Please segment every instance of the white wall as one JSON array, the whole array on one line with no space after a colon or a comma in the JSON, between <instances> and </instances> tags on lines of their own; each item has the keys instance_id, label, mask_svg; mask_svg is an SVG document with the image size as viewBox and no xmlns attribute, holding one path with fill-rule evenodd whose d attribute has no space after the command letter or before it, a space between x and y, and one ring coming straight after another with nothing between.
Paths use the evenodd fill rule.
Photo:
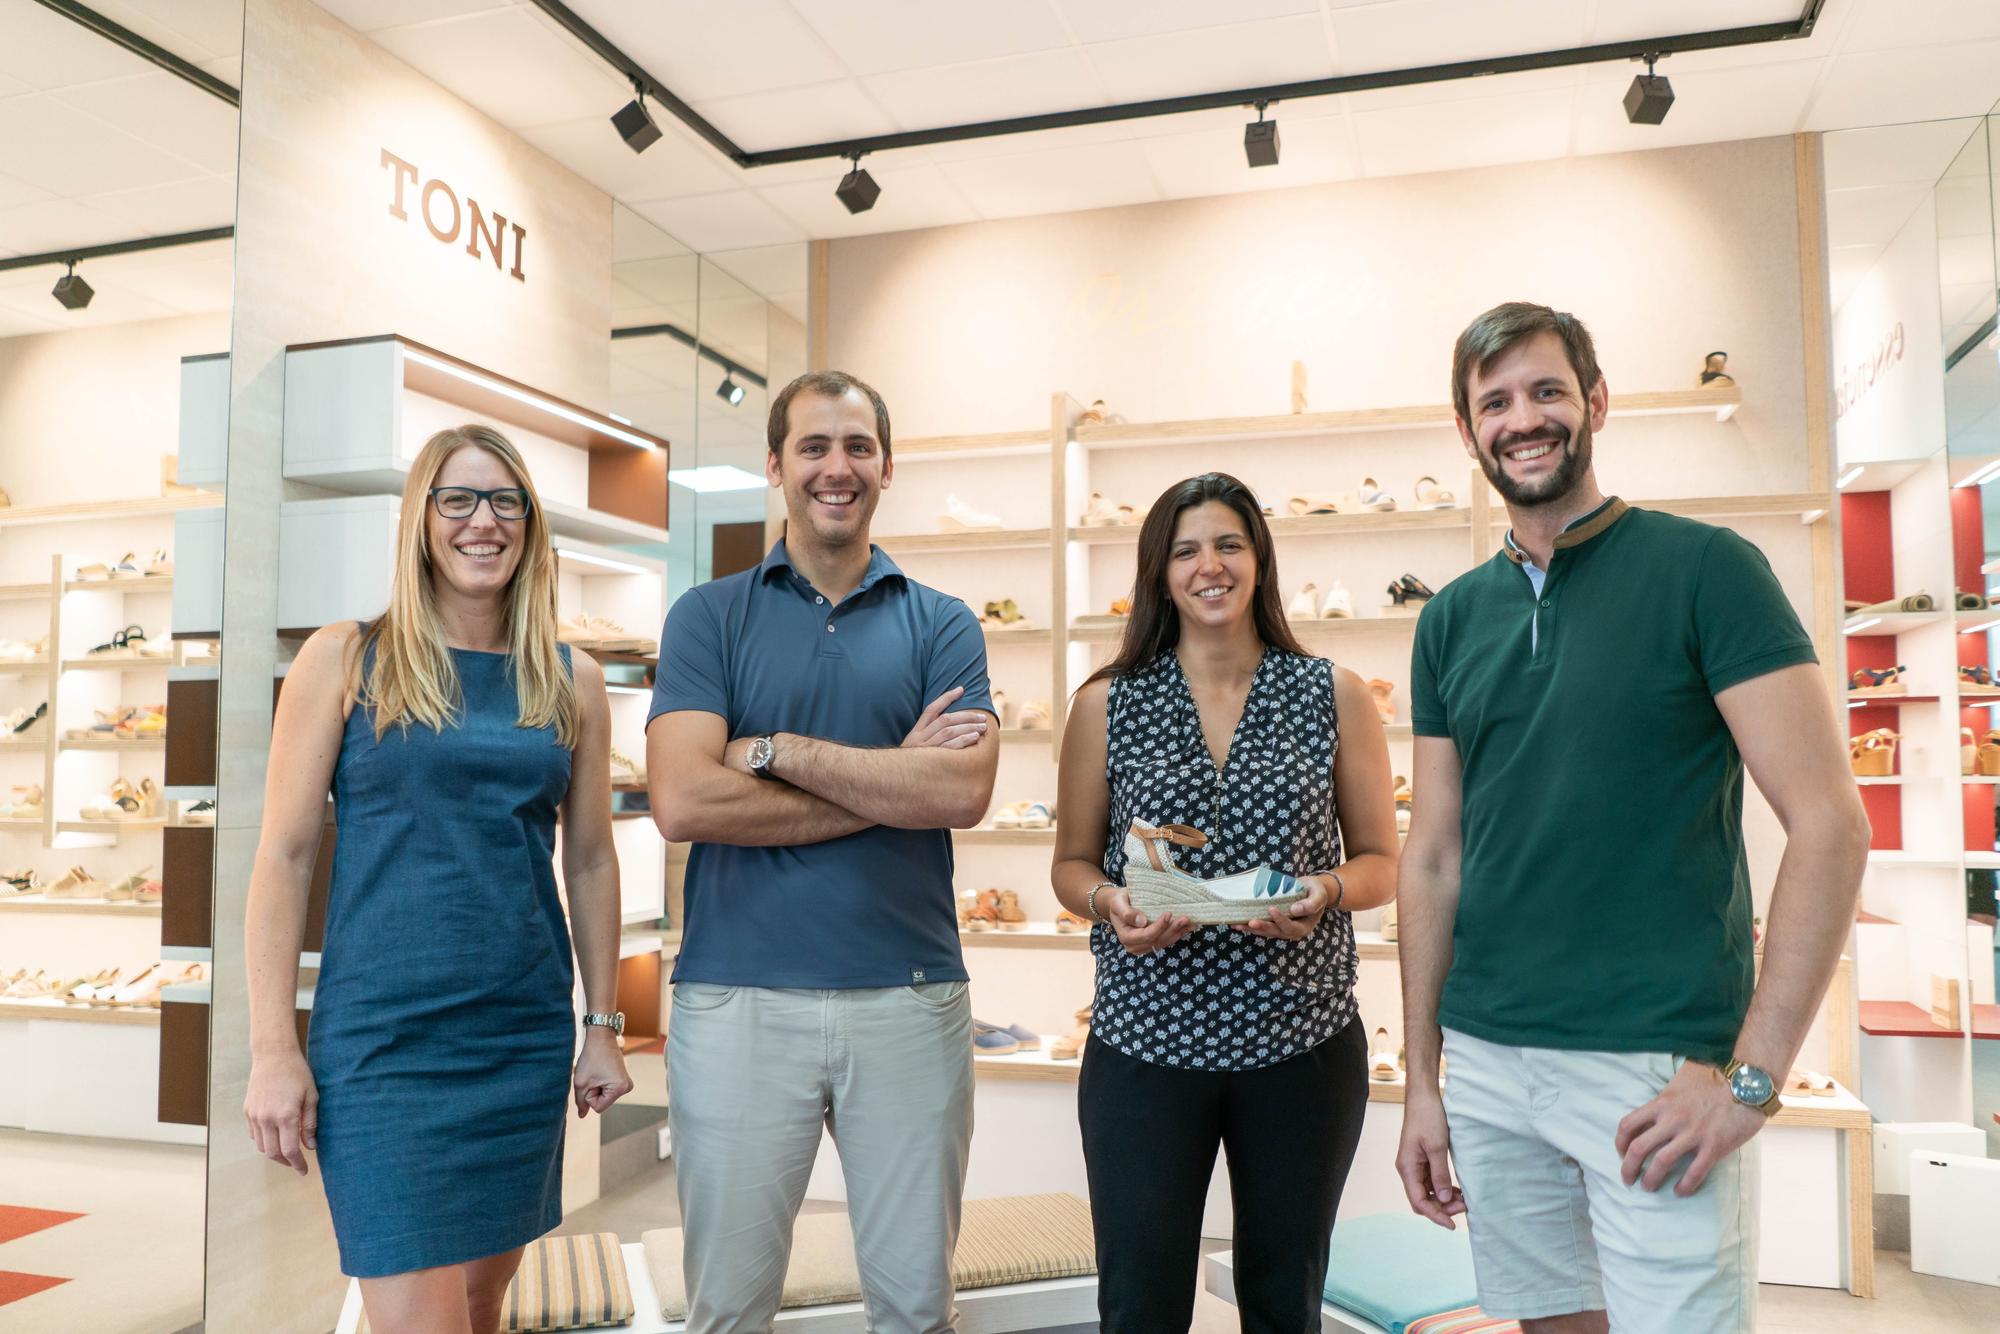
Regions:
<instances>
[{"instance_id":1,"label":"white wall","mask_svg":"<svg viewBox=\"0 0 2000 1334\"><path fill-rule=\"evenodd\" d=\"M1945 436L1944 384L1938 299L1938 256L1935 206L1929 195L1834 316L1833 336L1836 389L1836 448L1842 466L1875 460L1925 458L1943 447Z\"/></svg>"}]
</instances>

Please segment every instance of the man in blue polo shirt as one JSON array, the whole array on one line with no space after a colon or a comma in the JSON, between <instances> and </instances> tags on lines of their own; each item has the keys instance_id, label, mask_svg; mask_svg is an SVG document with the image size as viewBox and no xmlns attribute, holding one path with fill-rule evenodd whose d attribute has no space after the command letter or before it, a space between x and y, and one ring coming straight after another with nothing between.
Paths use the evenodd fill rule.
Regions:
<instances>
[{"instance_id":1,"label":"man in blue polo shirt","mask_svg":"<svg viewBox=\"0 0 2000 1334\"><path fill-rule=\"evenodd\" d=\"M870 1327L899 1334L955 1329L950 1272L972 1125L971 1012L957 934L949 828L978 824L990 801L998 751L981 628L966 604L908 579L868 538L871 517L892 476L889 415L879 393L845 373L816 371L791 382L770 405L766 477L785 496L789 530L757 568L694 588L675 605L665 628L647 736L652 806L664 837L692 843L667 1054L691 1332L767 1331L779 1305L792 1232L825 1127L838 1146Z\"/></svg>"},{"instance_id":2,"label":"man in blue polo shirt","mask_svg":"<svg viewBox=\"0 0 2000 1334\"><path fill-rule=\"evenodd\" d=\"M1847 938L1869 835L1814 648L1761 552L1732 531L1625 504L1597 489L1591 451L1610 401L1589 334L1571 314L1515 302L1484 313L1459 336L1452 374L1461 440L1505 502L1512 525L1500 553L1444 588L1422 612L1413 657L1414 813L1398 886L1408 1082L1398 1167L1414 1210L1444 1226L1467 1215L1481 1307L1536 1334L1717 1334L1755 1329L1757 1168L1752 1138L1771 1114ZM1787 844L1771 895L1761 978L1753 972L1751 898L1740 817L1746 768L1786 829ZM1440 1047L1450 1073L1440 1092Z\"/></svg>"}]
</instances>

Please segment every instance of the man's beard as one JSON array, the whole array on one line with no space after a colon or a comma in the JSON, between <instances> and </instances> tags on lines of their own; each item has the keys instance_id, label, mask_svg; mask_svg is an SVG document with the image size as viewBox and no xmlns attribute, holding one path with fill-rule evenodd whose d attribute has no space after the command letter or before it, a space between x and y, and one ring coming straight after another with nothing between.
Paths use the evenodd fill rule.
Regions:
<instances>
[{"instance_id":1,"label":"man's beard","mask_svg":"<svg viewBox=\"0 0 2000 1334\"><path fill-rule=\"evenodd\" d=\"M1592 437L1587 421L1577 430L1573 441L1568 429L1552 423L1532 433L1504 433L1496 438L1490 451L1480 451L1478 457L1483 472L1507 504L1523 508L1531 508L1558 502L1573 491L1592 462ZM1559 465L1541 480L1530 483L1517 482L1505 473L1499 458L1503 452L1518 445L1544 440L1555 443L1560 455Z\"/></svg>"}]
</instances>

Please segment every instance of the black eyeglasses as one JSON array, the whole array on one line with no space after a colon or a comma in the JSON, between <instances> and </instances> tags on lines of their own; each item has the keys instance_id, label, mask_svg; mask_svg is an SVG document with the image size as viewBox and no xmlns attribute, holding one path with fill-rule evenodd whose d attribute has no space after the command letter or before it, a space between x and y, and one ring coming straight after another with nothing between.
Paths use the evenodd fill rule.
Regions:
<instances>
[{"instance_id":1,"label":"black eyeglasses","mask_svg":"<svg viewBox=\"0 0 2000 1334\"><path fill-rule=\"evenodd\" d=\"M443 517L453 519L469 518L475 513L481 500L485 500L495 518L504 521L518 521L526 518L532 507L528 493L524 488L506 488L487 490L462 487L433 487L428 493L438 513Z\"/></svg>"}]
</instances>

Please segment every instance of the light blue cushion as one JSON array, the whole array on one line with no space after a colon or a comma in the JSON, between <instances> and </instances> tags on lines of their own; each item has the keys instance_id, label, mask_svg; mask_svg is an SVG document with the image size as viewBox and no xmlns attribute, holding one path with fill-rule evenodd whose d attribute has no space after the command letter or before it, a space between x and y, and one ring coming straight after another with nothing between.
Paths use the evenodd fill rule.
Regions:
<instances>
[{"instance_id":1,"label":"light blue cushion","mask_svg":"<svg viewBox=\"0 0 2000 1334\"><path fill-rule=\"evenodd\" d=\"M1448 1231L1413 1215L1377 1214L1340 1221L1333 1232L1324 1297L1335 1305L1370 1320L1394 1334L1401 1334L1409 1322L1442 1312L1475 1304L1477 1298L1470 1244L1462 1217L1456 1230Z\"/></svg>"}]
</instances>

